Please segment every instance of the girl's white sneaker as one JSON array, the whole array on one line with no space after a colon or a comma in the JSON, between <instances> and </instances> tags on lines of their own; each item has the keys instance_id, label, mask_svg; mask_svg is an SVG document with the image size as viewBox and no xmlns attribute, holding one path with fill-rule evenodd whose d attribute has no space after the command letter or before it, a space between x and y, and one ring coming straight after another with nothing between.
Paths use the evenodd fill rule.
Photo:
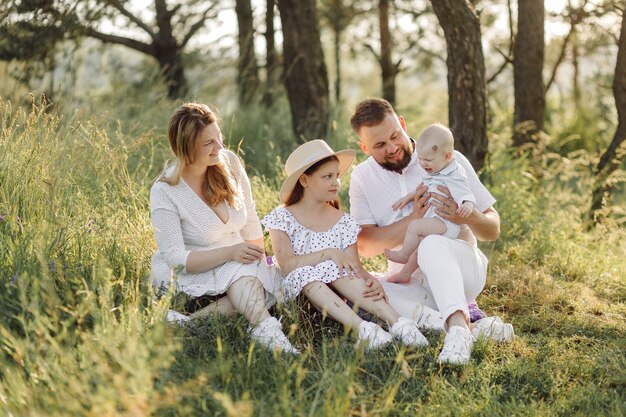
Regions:
<instances>
[{"instance_id":1,"label":"girl's white sneaker","mask_svg":"<svg viewBox=\"0 0 626 417\"><path fill-rule=\"evenodd\" d=\"M361 345L362 343L366 344L366 350L372 350L377 349L388 344L392 341L392 336L375 323L366 321L362 321L360 325L359 324L357 346Z\"/></svg>"}]
</instances>

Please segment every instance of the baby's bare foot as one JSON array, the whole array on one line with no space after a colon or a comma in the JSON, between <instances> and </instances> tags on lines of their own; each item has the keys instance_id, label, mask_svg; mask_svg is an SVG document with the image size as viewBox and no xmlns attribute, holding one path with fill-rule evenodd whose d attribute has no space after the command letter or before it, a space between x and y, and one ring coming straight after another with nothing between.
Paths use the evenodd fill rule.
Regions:
<instances>
[{"instance_id":1,"label":"baby's bare foot","mask_svg":"<svg viewBox=\"0 0 626 417\"><path fill-rule=\"evenodd\" d=\"M408 261L410 254L406 254L406 255L401 251L393 251L385 248L384 252L384 256L388 259L392 261L397 263L406 264Z\"/></svg>"},{"instance_id":2,"label":"baby's bare foot","mask_svg":"<svg viewBox=\"0 0 626 417\"><path fill-rule=\"evenodd\" d=\"M387 283L388 282L397 283L406 283L410 281L410 274L406 274L401 271L386 278Z\"/></svg>"},{"instance_id":3,"label":"baby's bare foot","mask_svg":"<svg viewBox=\"0 0 626 417\"><path fill-rule=\"evenodd\" d=\"M417 269L409 276L414 279L421 285L423 285L425 281L425 276L421 270L422 269Z\"/></svg>"}]
</instances>

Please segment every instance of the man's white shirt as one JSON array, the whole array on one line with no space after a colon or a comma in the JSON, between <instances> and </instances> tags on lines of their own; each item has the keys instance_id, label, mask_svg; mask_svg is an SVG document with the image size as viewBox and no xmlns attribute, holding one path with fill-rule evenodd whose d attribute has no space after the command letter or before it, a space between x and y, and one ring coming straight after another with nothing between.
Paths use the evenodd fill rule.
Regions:
<instances>
[{"instance_id":1,"label":"man's white shirt","mask_svg":"<svg viewBox=\"0 0 626 417\"><path fill-rule=\"evenodd\" d=\"M400 210L394 211L392 207L393 203L418 186L428 174L420 165L418 161L417 152L413 152L409 165L400 173L389 171L380 166L371 156L356 166L351 174L349 191L350 201L350 214L362 225L388 226L411 214L413 209L413 202L408 204ZM496 201L493 196L480 181L473 168L465 156L454 150L456 162L465 170L469 186L476 199L476 208L482 212L492 206Z\"/></svg>"}]
</instances>

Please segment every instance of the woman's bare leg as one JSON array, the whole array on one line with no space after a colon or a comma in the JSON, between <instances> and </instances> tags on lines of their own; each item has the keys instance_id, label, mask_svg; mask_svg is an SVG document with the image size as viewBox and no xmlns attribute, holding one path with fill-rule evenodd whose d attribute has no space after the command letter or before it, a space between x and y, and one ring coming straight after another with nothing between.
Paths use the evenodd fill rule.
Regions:
<instances>
[{"instance_id":1,"label":"woman's bare leg","mask_svg":"<svg viewBox=\"0 0 626 417\"><path fill-rule=\"evenodd\" d=\"M238 312L231 302L227 296L224 296L211 303L207 306L193 313L189 317L193 319L199 318L206 317L210 315L225 315L229 316L237 314Z\"/></svg>"},{"instance_id":2,"label":"woman's bare leg","mask_svg":"<svg viewBox=\"0 0 626 417\"><path fill-rule=\"evenodd\" d=\"M270 315L265 305L265 295L263 287L260 281L255 276L245 276L235 281L227 290L227 296L233 307L239 312L246 317L253 327L257 324L270 317Z\"/></svg>"}]
</instances>

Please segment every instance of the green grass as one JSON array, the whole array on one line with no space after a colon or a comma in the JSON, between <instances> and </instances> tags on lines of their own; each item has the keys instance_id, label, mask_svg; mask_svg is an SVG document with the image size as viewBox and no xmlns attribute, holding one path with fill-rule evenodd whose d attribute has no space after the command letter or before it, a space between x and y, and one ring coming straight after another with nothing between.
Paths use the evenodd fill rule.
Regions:
<instances>
[{"instance_id":1,"label":"green grass","mask_svg":"<svg viewBox=\"0 0 626 417\"><path fill-rule=\"evenodd\" d=\"M614 416L626 414L626 304L626 232L616 217L591 232L585 231L584 215L590 190L588 157L549 155L539 161L518 160L506 150L507 130L492 134L493 155L483 176L496 197L502 220L502 237L496 242L481 245L491 262L488 284L479 301L484 309L513 323L518 337L509 345L478 342L471 362L466 368L441 366L435 361L444 337L437 333L426 334L432 346L424 350L408 350L397 344L373 354L357 350L340 325L324 319L302 302L279 306L273 310L304 354L296 358L281 357L249 343L245 335L247 325L242 318L213 317L201 320L191 330L168 327L162 318L173 300L171 293L157 300L148 282L149 260L155 248L150 227L148 197L151 182L169 157L161 125L126 123L110 116L91 116L81 112L61 117L39 102L24 111L0 101L0 372L0 416L174 416L199 415L234 416L511 415ZM292 146L285 109L280 106L272 116L258 110L247 126L236 126L237 115L223 120L233 150L239 145L251 173L258 214L264 215L276 205L281 172L275 155ZM354 146L345 124L338 122L333 132L333 146ZM164 118L162 110L141 116L148 120ZM369 268L381 268L381 259L367 260ZM274 148L266 144L274 136Z\"/></svg>"}]
</instances>

